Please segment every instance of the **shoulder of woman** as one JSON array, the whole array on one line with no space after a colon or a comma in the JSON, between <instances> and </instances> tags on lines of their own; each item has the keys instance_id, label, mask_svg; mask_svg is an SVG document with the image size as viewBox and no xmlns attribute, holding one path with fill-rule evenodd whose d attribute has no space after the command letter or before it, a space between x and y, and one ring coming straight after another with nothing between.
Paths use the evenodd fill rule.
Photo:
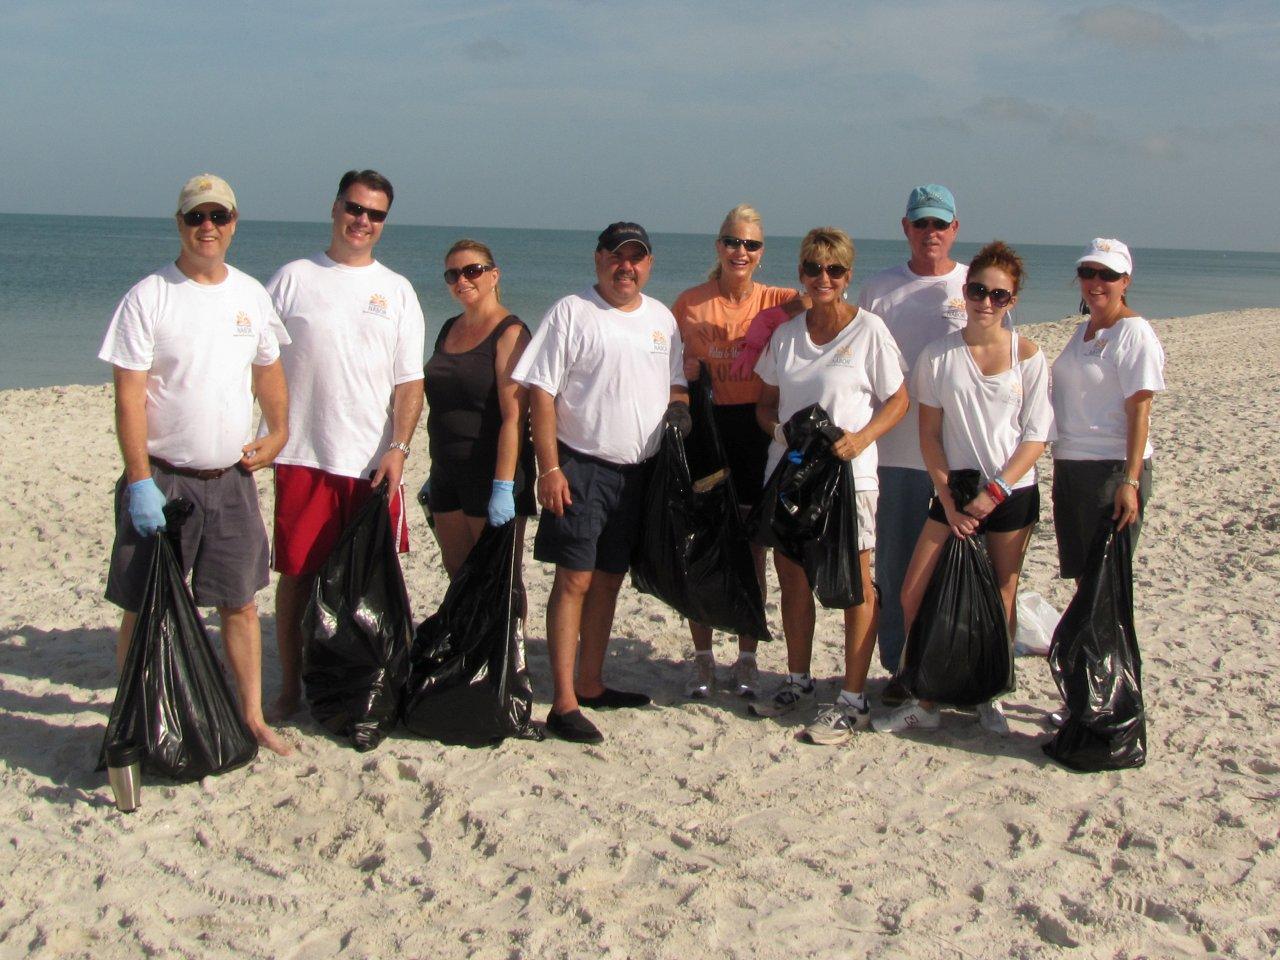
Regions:
<instances>
[{"instance_id":1,"label":"shoulder of woman","mask_svg":"<svg viewBox=\"0 0 1280 960\"><path fill-rule=\"evenodd\" d=\"M1039 346L1033 341L1028 338L1020 336L1018 339L1018 361L1023 362L1031 359L1041 352Z\"/></svg>"}]
</instances>

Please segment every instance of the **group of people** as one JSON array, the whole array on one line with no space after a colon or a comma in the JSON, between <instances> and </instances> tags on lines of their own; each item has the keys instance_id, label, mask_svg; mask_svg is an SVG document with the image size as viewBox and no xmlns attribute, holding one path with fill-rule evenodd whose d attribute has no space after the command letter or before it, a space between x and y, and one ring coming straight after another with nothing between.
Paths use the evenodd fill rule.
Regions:
<instances>
[{"instance_id":1,"label":"group of people","mask_svg":"<svg viewBox=\"0 0 1280 960\"><path fill-rule=\"evenodd\" d=\"M424 369L425 322L412 286L373 257L395 193L380 173L352 170L339 180L328 250L283 266L265 288L225 262L239 213L231 186L212 174L193 176L178 196L179 257L130 289L116 311L99 356L114 368L117 431L125 466L116 491L117 526L106 597L124 610L117 651L123 661L141 600L150 537L166 527L165 503L181 496L196 508L177 533L198 604L216 607L244 719L261 744L282 754L291 750L263 715L257 593L277 570L277 633L283 686L268 715L285 719L301 704L302 612L316 573L354 512L385 482L402 552L409 547L401 479L425 397L431 465L422 493L449 577L455 576L485 527L539 516L533 557L556 568L545 617L553 693L546 729L572 742L599 743L604 736L583 709L644 707L648 695L606 686L603 671L617 600L639 534L645 467L668 426L690 441L688 383L704 367L711 379L714 415L740 505L752 507L788 446L787 420L816 402L842 431L831 452L853 467L863 602L844 611L845 676L835 702L818 709L802 735L813 744L839 744L873 725L865 685L877 641L882 665L893 674L946 538L984 536L1012 632L1023 556L1040 511L1035 463L1050 442L1054 445L1053 509L1062 576L1078 578L1095 530L1113 521L1138 528L1151 489L1151 397L1163 387L1163 353L1153 330L1127 303L1133 257L1119 240L1095 239L1076 265L1085 319L1053 365L1007 322L1023 280L1023 261L1003 242L988 243L966 267L950 257L960 227L951 191L934 183L912 189L901 224L911 257L863 283L855 305L848 300L856 250L847 233L831 226L810 231L801 244L796 289L764 286L753 279L766 246L761 217L746 204L729 211L714 241L715 263L706 282L682 293L670 309L643 292L655 259L646 229L622 220L600 232L594 254L595 283L554 303L534 332L501 305L499 265L485 244L461 239L446 254L443 278L462 311L443 325ZM812 702L815 607L805 569L775 551L788 673L768 695L760 690L755 637L740 637L729 685L756 717L778 717ZM938 727L938 704L913 701L895 679L883 691L875 729L897 732ZM691 622L690 698L707 698L718 685L711 629ZM270 550L252 472L274 465L275 511ZM978 493L963 502L952 492L954 471L978 471ZM978 710L984 727L1008 730L997 701ZM764 591L764 550L754 548L756 571ZM263 415L257 437L251 436L255 397Z\"/></svg>"}]
</instances>

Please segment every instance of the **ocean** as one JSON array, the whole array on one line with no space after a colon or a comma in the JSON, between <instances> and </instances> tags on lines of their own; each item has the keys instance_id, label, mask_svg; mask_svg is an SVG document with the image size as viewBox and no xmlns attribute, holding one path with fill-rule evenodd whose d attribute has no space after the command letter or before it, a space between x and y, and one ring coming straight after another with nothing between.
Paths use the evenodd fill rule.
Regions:
<instances>
[{"instance_id":1,"label":"ocean","mask_svg":"<svg viewBox=\"0 0 1280 960\"><path fill-rule=\"evenodd\" d=\"M95 357L115 306L130 286L178 253L177 233L172 219L51 216L0 214L0 334L6 347L0 354L0 389L108 382L111 369ZM454 240L467 235L488 243L503 271L502 286L505 305L533 326L555 300L592 282L595 232L402 225L391 222L376 251L381 262L412 280L428 318L428 346L443 320L457 312L441 278L444 253ZM1136 270L1129 301L1149 319L1255 307L1280 307L1280 254L1162 249L1135 249ZM1015 315L1018 323L1058 320L1077 311L1073 264L1087 237L1077 246L1019 244L1010 239L1026 262L1028 277ZM325 248L330 224L246 220L239 225L228 261L264 283L281 264ZM645 292L670 305L682 290L702 281L713 262L713 234L654 234L655 265ZM770 284L795 286L799 238L771 235L757 279ZM855 282L907 258L905 239L856 239ZM959 242L953 252L958 260L970 258L980 244Z\"/></svg>"}]
</instances>

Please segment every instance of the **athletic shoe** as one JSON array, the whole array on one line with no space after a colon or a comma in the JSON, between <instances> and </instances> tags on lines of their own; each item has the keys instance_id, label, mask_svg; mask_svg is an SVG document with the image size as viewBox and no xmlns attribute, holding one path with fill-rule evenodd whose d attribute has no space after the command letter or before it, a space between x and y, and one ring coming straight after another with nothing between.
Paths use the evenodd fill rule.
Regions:
<instances>
[{"instance_id":1,"label":"athletic shoe","mask_svg":"<svg viewBox=\"0 0 1280 960\"><path fill-rule=\"evenodd\" d=\"M606 687L601 694L594 696L577 696L578 703L582 706L597 709L612 709L637 708L649 705L651 701L650 697L643 693L618 690Z\"/></svg>"},{"instance_id":2,"label":"athletic shoe","mask_svg":"<svg viewBox=\"0 0 1280 960\"><path fill-rule=\"evenodd\" d=\"M893 677L881 692L880 699L881 704L886 707L897 707L911 700L911 694L900 679Z\"/></svg>"},{"instance_id":3,"label":"athletic shoe","mask_svg":"<svg viewBox=\"0 0 1280 960\"><path fill-rule=\"evenodd\" d=\"M715 663L712 657L695 655L690 665L688 683L686 689L686 696L691 699L700 700L710 698L715 688Z\"/></svg>"},{"instance_id":4,"label":"athletic shoe","mask_svg":"<svg viewBox=\"0 0 1280 960\"><path fill-rule=\"evenodd\" d=\"M1003 706L999 700L994 700L987 703L979 705L977 709L979 723L984 729L1001 736L1009 735L1010 729L1003 712Z\"/></svg>"},{"instance_id":5,"label":"athletic shoe","mask_svg":"<svg viewBox=\"0 0 1280 960\"><path fill-rule=\"evenodd\" d=\"M757 696L759 685L759 677L757 664L755 658L745 659L740 656L733 664L731 670L731 688L734 694L745 699L754 700Z\"/></svg>"},{"instance_id":6,"label":"athletic shoe","mask_svg":"<svg viewBox=\"0 0 1280 960\"><path fill-rule=\"evenodd\" d=\"M858 708L840 700L833 704L825 706L801 734L802 739L816 745L830 746L842 744L853 738L856 731L870 729L871 721L869 705Z\"/></svg>"},{"instance_id":7,"label":"athletic shoe","mask_svg":"<svg viewBox=\"0 0 1280 960\"><path fill-rule=\"evenodd\" d=\"M889 714L873 721L873 729L879 732L894 733L902 733L920 730L934 730L940 727L940 712L936 709L931 711L924 708L917 701L903 706Z\"/></svg>"},{"instance_id":8,"label":"athletic shoe","mask_svg":"<svg viewBox=\"0 0 1280 960\"><path fill-rule=\"evenodd\" d=\"M592 744L601 743L604 738L598 728L578 709L564 714L549 712L546 722L546 730L563 739L574 742Z\"/></svg>"},{"instance_id":9,"label":"athletic shoe","mask_svg":"<svg viewBox=\"0 0 1280 960\"><path fill-rule=\"evenodd\" d=\"M784 679L772 698L766 702L749 704L748 713L756 717L767 718L777 717L795 711L804 697L812 697L817 686L811 678L807 686L795 682L788 678Z\"/></svg>"}]
</instances>

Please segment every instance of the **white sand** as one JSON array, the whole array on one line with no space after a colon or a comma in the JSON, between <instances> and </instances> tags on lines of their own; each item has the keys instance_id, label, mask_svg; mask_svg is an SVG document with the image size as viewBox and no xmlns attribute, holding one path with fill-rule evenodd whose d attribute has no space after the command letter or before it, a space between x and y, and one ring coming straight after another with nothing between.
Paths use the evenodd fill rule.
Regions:
<instances>
[{"instance_id":1,"label":"white sand","mask_svg":"<svg viewBox=\"0 0 1280 960\"><path fill-rule=\"evenodd\" d=\"M727 696L696 706L680 699L688 637L678 616L625 587L609 667L613 680L653 691L656 709L596 715L608 738L601 747L509 741L496 750L449 749L399 733L363 756L324 735L307 719L285 732L300 748L290 760L263 754L248 768L192 786L145 786L143 808L129 817L114 811L103 775L91 772L114 691L114 610L101 599L111 535L110 493L118 468L108 387L0 392L0 461L4 473L0 562L0 865L0 956L477 957L1268 957L1280 950L1280 728L1277 587L1280 582L1280 429L1280 309L1159 321L1170 390L1155 403L1156 491L1136 566L1137 626L1144 653L1151 759L1141 771L1074 775L1043 757L1041 716L1056 700L1044 661L1020 659L1018 691L1008 699L1012 737L984 734L969 715L947 713L941 733L912 740L868 733L842 749L811 748L794 739L803 718L754 722ZM424 523L414 515L417 547L405 567L417 619L442 597L445 580ZM531 559L525 563L532 604L530 655L542 717L549 693L541 616L551 576ZM1027 563L1025 585L1064 607L1070 590L1054 578L1052 532L1042 523ZM816 674L833 679L840 666L838 617L821 614ZM262 594L268 693L275 685L273 589ZM1055 357L1071 327L1062 322L1028 330ZM782 642L763 647L761 664L770 685L784 666ZM410 461L414 490L426 471L420 454Z\"/></svg>"}]
</instances>

